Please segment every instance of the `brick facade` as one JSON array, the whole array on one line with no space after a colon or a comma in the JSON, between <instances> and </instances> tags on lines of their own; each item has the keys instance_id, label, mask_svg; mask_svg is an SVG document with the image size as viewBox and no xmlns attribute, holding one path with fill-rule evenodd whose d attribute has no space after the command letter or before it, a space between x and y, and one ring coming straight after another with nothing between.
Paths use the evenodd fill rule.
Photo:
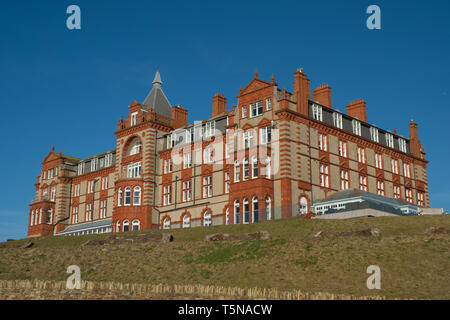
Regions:
<instances>
[{"instance_id":1,"label":"brick facade","mask_svg":"<svg viewBox=\"0 0 450 320\"><path fill-rule=\"evenodd\" d=\"M308 213L311 204L345 188L360 188L392 198L396 197L429 208L429 200L425 153L418 136L417 124L411 121L409 138L367 124L366 102L362 99L348 103L346 115L332 108L331 89L326 83L313 90L311 101L310 81L302 69L294 73L293 93L279 88L273 76L269 82L259 79L257 71L249 83L238 91L237 104L227 111L227 99L221 94L215 94L212 100L212 117L191 125L186 122L188 111L178 104L162 114L157 97L145 105L133 100L129 107L127 118L120 119L116 128L116 149L83 160L57 153L53 148L43 161L41 175L37 178L35 199L30 206L28 236L55 235L69 227L112 218L112 231L123 231L141 229L243 223L285 218ZM160 90L162 82L158 71L153 87Z\"/></svg>"}]
</instances>

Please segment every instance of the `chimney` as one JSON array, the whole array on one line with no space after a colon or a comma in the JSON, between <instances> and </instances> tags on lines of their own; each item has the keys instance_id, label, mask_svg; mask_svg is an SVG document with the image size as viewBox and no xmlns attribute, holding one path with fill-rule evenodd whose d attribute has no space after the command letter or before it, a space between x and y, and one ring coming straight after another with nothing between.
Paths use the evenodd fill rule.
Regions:
<instances>
[{"instance_id":1,"label":"chimney","mask_svg":"<svg viewBox=\"0 0 450 320\"><path fill-rule=\"evenodd\" d=\"M213 98L213 102L212 117L214 117L227 111L227 100L222 94L218 93L216 93Z\"/></svg>"},{"instance_id":2,"label":"chimney","mask_svg":"<svg viewBox=\"0 0 450 320\"><path fill-rule=\"evenodd\" d=\"M413 155L419 158L425 159L425 153L420 142L418 138L418 134L417 125L412 119L409 125L410 129L410 150Z\"/></svg>"},{"instance_id":3,"label":"chimney","mask_svg":"<svg viewBox=\"0 0 450 320\"><path fill-rule=\"evenodd\" d=\"M346 111L347 115L351 116L351 117L359 119L360 121L367 122L366 103L363 98L355 101L349 102L348 106L346 107Z\"/></svg>"},{"instance_id":4,"label":"chimney","mask_svg":"<svg viewBox=\"0 0 450 320\"><path fill-rule=\"evenodd\" d=\"M296 96L297 104L297 112L306 116L309 114L308 109L309 102L310 98L310 80L306 78L308 77L303 73L303 69L298 69L294 74L294 95Z\"/></svg>"},{"instance_id":5,"label":"chimney","mask_svg":"<svg viewBox=\"0 0 450 320\"><path fill-rule=\"evenodd\" d=\"M173 128L176 129L180 128L187 125L187 113L189 112L180 105L176 106L173 106L172 108L172 112Z\"/></svg>"},{"instance_id":6,"label":"chimney","mask_svg":"<svg viewBox=\"0 0 450 320\"><path fill-rule=\"evenodd\" d=\"M331 86L330 88L328 84L323 84L316 88L313 92L313 100L324 106L331 108L332 108L331 95Z\"/></svg>"}]
</instances>

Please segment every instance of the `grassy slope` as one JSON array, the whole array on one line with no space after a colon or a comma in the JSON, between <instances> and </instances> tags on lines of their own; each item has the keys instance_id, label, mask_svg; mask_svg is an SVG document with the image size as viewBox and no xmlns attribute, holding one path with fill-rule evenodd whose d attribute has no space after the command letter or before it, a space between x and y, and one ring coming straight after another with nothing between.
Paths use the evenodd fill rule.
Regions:
<instances>
[{"instance_id":1,"label":"grassy slope","mask_svg":"<svg viewBox=\"0 0 450 320\"><path fill-rule=\"evenodd\" d=\"M132 245L84 247L80 245L89 239L102 239L108 235L94 235L74 237L48 237L31 240L35 243L33 249L0 249L0 279L36 279L63 280L67 279L66 268L73 263L81 267L83 280L100 281L139 282L173 284L195 284L246 287L274 287L284 289L299 289L305 292L327 292L358 295L381 295L393 298L417 298L450 299L450 238L448 234L423 234L426 228L432 226L443 226L450 229L450 216L434 216L430 217L398 217L366 218L336 221L291 219L258 223L253 225L227 226L170 230L174 237L174 242L161 244L138 244ZM274 239L267 241L248 241L209 243L202 241L205 235L218 232L229 233L244 233L268 230ZM319 230L330 231L346 231L366 229L370 227L379 227L384 235L380 238L350 237L314 239L310 236ZM366 268L373 264L381 266L381 290L367 290L366 285ZM25 238L17 242L27 242ZM163 232L154 230L145 232Z\"/></svg>"}]
</instances>

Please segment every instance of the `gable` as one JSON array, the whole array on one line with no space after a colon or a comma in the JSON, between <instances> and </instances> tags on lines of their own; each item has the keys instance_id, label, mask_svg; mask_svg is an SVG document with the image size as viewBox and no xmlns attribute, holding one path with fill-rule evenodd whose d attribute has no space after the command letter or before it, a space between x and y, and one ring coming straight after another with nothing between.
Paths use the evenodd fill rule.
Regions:
<instances>
[{"instance_id":1,"label":"gable","mask_svg":"<svg viewBox=\"0 0 450 320\"><path fill-rule=\"evenodd\" d=\"M237 95L238 98L244 95L263 89L271 86L275 84L269 82L256 78L255 78L250 81L250 83L241 91L240 92L238 96Z\"/></svg>"}]
</instances>

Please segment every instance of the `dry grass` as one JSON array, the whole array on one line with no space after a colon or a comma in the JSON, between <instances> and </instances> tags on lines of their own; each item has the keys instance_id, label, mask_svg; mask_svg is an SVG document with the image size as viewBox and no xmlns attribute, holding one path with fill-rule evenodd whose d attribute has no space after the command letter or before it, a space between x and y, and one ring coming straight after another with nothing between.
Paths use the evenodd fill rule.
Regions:
<instances>
[{"instance_id":1,"label":"dry grass","mask_svg":"<svg viewBox=\"0 0 450 320\"><path fill-rule=\"evenodd\" d=\"M0 279L34 279L64 281L67 277L66 268L73 264L80 266L84 281L184 285L192 284L247 288L277 288L283 290L300 290L304 292L331 292L335 294L362 296L378 295L393 298L450 299L450 236L446 234L425 234L423 230L434 225L450 228L450 216L424 216L420 217L383 217L333 221L325 220L302 220L297 218L247 225L169 230L175 238L173 243L97 246L80 246L89 239L104 239L108 235L94 235L74 237L48 237L31 240L36 244L30 249L0 248ZM227 233L241 233L254 232L267 229L271 234L272 240L241 241L208 243L203 241L205 235L218 232ZM382 237L340 237L315 239L310 236L321 230L337 232L367 229L375 226L382 230ZM368 290L366 286L366 267L374 264L380 266L382 290ZM141 232L166 232L154 230ZM28 240L17 240L24 243Z\"/></svg>"}]
</instances>

